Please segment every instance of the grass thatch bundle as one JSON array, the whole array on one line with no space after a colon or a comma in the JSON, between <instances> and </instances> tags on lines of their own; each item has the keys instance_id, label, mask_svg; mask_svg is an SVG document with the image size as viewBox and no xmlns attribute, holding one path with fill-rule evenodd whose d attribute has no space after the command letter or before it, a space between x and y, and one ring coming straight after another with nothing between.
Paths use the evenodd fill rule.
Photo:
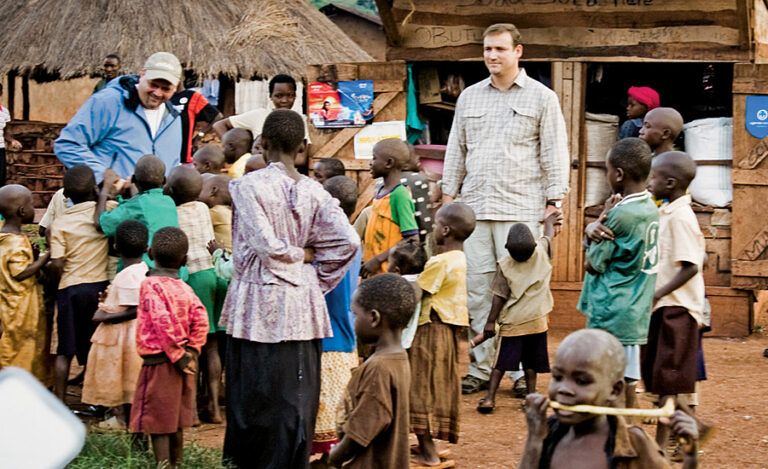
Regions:
<instances>
[{"instance_id":1,"label":"grass thatch bundle","mask_svg":"<svg viewBox=\"0 0 768 469\"><path fill-rule=\"evenodd\" d=\"M22 74L41 73L57 74L63 79L98 73L105 54L116 53L121 56L124 71L137 72L148 56L157 51L169 51L177 55L186 68L194 70L200 77L213 77L221 73L233 77L270 76L281 72L302 76L308 64L369 61L373 59L321 13L304 0L231 0L224 2L205 0L187 2L169 0L1 0L0 5L0 24L4 24L3 39L0 43L0 74L15 70Z\"/></svg>"}]
</instances>

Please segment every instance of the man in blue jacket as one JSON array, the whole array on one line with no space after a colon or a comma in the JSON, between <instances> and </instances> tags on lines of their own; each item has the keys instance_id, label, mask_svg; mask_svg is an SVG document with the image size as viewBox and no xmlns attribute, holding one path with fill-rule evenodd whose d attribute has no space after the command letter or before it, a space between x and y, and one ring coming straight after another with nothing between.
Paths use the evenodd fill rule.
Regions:
<instances>
[{"instance_id":1,"label":"man in blue jacket","mask_svg":"<svg viewBox=\"0 0 768 469\"><path fill-rule=\"evenodd\" d=\"M157 52L149 57L139 75L127 75L112 79L102 91L91 96L62 131L54 146L54 150L59 160L68 168L76 164L87 164L94 172L98 181L102 181L105 169L110 168L123 178L129 178L134 172L135 164L143 155L154 154L164 162L167 174L178 164L182 143L181 117L168 101L175 92L182 76L182 68L176 56L167 52Z\"/></svg>"}]
</instances>

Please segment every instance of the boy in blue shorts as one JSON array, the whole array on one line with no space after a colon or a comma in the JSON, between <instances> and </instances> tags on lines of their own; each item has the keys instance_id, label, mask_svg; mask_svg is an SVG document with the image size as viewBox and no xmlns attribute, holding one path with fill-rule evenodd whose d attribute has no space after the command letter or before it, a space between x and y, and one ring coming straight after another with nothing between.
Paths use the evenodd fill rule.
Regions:
<instances>
[{"instance_id":1,"label":"boy in blue shorts","mask_svg":"<svg viewBox=\"0 0 768 469\"><path fill-rule=\"evenodd\" d=\"M587 227L586 273L578 308L587 318L587 327L605 330L614 335L623 344L626 355L626 367L624 375L626 383L626 407L635 406L635 384L640 378L640 346L646 343L654 294L658 256L657 249L659 217L657 208L646 188L646 182L650 171L652 156L650 147L640 138L627 138L616 143L609 153L606 163L608 180L615 195L610 199L603 214L597 221ZM593 239L603 239L599 243Z\"/></svg>"}]
</instances>

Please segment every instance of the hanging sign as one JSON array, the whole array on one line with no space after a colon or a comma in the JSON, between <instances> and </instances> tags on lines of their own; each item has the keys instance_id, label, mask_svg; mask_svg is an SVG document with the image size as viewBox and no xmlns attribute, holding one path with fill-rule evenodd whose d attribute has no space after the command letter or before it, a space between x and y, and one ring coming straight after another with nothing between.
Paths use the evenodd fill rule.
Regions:
<instances>
[{"instance_id":1,"label":"hanging sign","mask_svg":"<svg viewBox=\"0 0 768 469\"><path fill-rule=\"evenodd\" d=\"M751 95L746 97L746 112L745 121L747 131L754 137L760 139L765 138L768 134L768 95Z\"/></svg>"}]
</instances>

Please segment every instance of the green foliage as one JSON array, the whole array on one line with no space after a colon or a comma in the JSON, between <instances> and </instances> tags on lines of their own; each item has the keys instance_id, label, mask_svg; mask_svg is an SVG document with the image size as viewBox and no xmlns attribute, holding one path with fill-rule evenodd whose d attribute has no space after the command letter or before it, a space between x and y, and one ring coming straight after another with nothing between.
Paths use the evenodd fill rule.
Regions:
<instances>
[{"instance_id":1,"label":"green foliage","mask_svg":"<svg viewBox=\"0 0 768 469\"><path fill-rule=\"evenodd\" d=\"M153 453L141 451L133 445L130 436L125 433L109 432L111 433L89 433L83 449L76 459L67 468L71 469L156 469ZM189 469L225 469L228 467L221 464L221 452L213 449L203 448L192 442L185 445L183 467Z\"/></svg>"}]
</instances>

